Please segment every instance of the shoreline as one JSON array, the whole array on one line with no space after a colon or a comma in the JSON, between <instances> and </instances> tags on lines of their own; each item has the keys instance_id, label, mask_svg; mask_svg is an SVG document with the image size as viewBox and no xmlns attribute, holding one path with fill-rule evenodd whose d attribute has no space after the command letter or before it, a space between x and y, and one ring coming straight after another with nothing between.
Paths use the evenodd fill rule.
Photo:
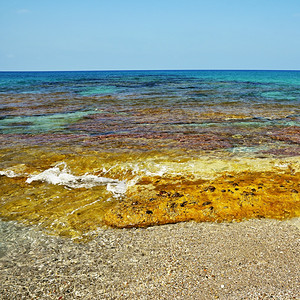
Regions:
<instances>
[{"instance_id":1,"label":"shoreline","mask_svg":"<svg viewBox=\"0 0 300 300\"><path fill-rule=\"evenodd\" d=\"M25 227L15 222L0 222L0 234L2 246L0 250L0 294L3 299L23 298L28 299L142 299L297 299L300 295L299 289L300 241L299 218L286 221L279 221L271 219L254 219L237 223L202 223L188 222L135 229L98 229L97 236L87 243L75 243L70 239L46 235L33 227Z\"/></svg>"},{"instance_id":2,"label":"shoreline","mask_svg":"<svg viewBox=\"0 0 300 300\"><path fill-rule=\"evenodd\" d=\"M185 157L175 158L165 153L158 155L151 153L145 155L118 153L102 155L88 152L82 156L67 154L63 156L55 152L43 153L32 152L25 161L24 154L15 154L13 159L4 155L3 159L13 165L0 170L0 180L3 187L1 191L3 204L0 211L0 217L5 220L17 220L32 225L37 225L54 234L75 237L79 237L104 225L121 228L130 227L144 227L193 220L203 222L239 221L254 218L272 218L281 220L300 216L299 195L300 166L297 157L281 159L269 158L250 158L220 159L203 157L193 158ZM23 164L16 164L11 161L23 161Z\"/></svg>"}]
</instances>

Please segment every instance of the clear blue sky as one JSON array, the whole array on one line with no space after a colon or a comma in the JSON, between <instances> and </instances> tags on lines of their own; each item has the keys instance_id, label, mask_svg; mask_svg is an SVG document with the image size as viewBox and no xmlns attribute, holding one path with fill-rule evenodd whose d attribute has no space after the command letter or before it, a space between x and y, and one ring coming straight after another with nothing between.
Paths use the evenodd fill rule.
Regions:
<instances>
[{"instance_id":1,"label":"clear blue sky","mask_svg":"<svg viewBox=\"0 0 300 300\"><path fill-rule=\"evenodd\" d=\"M0 70L110 70L133 69L300 69L300 0L150 0L2 0L0 4Z\"/></svg>"}]
</instances>

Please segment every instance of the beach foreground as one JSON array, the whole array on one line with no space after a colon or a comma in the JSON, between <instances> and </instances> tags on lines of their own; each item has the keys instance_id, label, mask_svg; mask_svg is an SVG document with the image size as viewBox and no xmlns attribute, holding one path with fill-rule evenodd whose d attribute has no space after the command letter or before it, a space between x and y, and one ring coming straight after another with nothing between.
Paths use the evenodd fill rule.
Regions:
<instances>
[{"instance_id":1,"label":"beach foreground","mask_svg":"<svg viewBox=\"0 0 300 300\"><path fill-rule=\"evenodd\" d=\"M32 227L24 227L13 222L0 222L1 247L0 252L0 291L1 299L181 299L299 299L299 267L300 263L299 246L299 219L284 221L261 219L255 219L239 223L200 223L190 222L151 227L144 229L99 229L97 236L87 243L75 243L70 239L46 235Z\"/></svg>"}]
</instances>

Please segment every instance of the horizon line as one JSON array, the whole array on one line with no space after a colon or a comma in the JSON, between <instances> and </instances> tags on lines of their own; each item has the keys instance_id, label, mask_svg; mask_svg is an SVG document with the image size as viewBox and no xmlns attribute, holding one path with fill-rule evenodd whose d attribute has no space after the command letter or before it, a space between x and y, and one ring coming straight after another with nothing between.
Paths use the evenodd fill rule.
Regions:
<instances>
[{"instance_id":1,"label":"horizon line","mask_svg":"<svg viewBox=\"0 0 300 300\"><path fill-rule=\"evenodd\" d=\"M117 72L136 71L300 71L300 69L85 69L79 70L72 69L68 70L0 70L0 73L17 72Z\"/></svg>"}]
</instances>

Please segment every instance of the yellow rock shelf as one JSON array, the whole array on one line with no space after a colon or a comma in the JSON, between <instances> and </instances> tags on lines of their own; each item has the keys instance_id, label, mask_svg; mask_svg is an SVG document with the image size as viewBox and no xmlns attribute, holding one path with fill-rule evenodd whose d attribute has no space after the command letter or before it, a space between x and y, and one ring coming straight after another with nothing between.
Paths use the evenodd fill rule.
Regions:
<instances>
[{"instance_id":1,"label":"yellow rock shelf","mask_svg":"<svg viewBox=\"0 0 300 300\"><path fill-rule=\"evenodd\" d=\"M142 227L193 220L199 222L207 221L211 222L236 221L252 218L267 218L286 219L300 216L300 203L299 199L300 181L300 173L291 174L290 172L281 173L271 172L244 172L238 173L225 174L213 180L190 180L180 176L169 178L161 178L157 176L143 178L128 190L123 199L108 200L110 195L103 187L72 189L40 182L28 185L23 178L8 178L1 175L2 194L0 212L1 218L5 220L18 220L26 224L37 224L50 233L73 237L77 237L97 229L100 226L106 226L122 228L135 227Z\"/></svg>"},{"instance_id":2,"label":"yellow rock shelf","mask_svg":"<svg viewBox=\"0 0 300 300\"><path fill-rule=\"evenodd\" d=\"M232 159L224 158L212 158L189 153L185 156L177 153L114 153L82 152L77 155L54 154L50 152L35 152L31 150L27 153L3 152L0 182L0 219L5 220L16 220L29 225L37 225L49 233L72 237L78 237L90 234L99 227L106 226L119 228L142 227L193 220L200 222L230 222L253 218L267 218L286 219L300 216L300 184L299 157L282 159L264 158L265 159L239 158ZM51 168L61 162L67 166L69 174L80 177L89 174L127 182L127 192L116 198L104 184L86 188L72 188L65 185L52 184L41 181L25 182L28 178ZM10 173L18 175L10 177Z\"/></svg>"},{"instance_id":3,"label":"yellow rock shelf","mask_svg":"<svg viewBox=\"0 0 300 300\"><path fill-rule=\"evenodd\" d=\"M165 180L161 180L153 178L145 178L141 184L142 188L134 193L128 196L127 200L118 203L109 209L104 216L104 223L110 226L117 227L141 227L162 224L193 220L200 222L205 221L215 221L219 222L226 221L239 221L251 218L268 218L285 219L300 216L299 187L300 177L299 173L293 175L289 174L277 174L273 172L245 172L236 174L225 174L215 180L210 180L186 181L179 178L171 183ZM148 195L143 192L145 183L154 187Z\"/></svg>"}]
</instances>

